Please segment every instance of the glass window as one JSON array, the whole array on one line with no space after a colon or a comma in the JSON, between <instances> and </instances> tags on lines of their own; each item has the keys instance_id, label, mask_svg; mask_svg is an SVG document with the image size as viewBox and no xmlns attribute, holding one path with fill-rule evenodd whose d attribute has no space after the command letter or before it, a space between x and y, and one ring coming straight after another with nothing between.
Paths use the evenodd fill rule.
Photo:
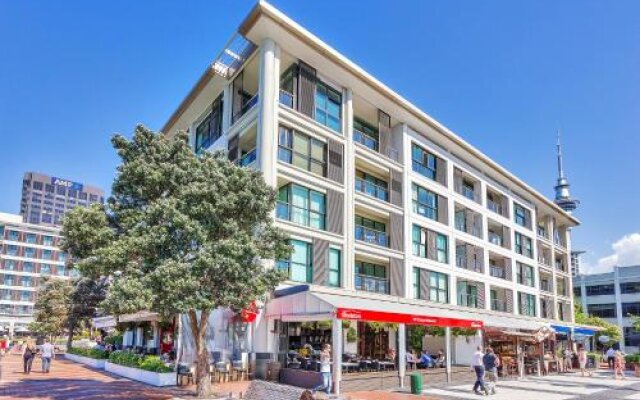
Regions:
<instances>
[{"instance_id":1,"label":"glass window","mask_svg":"<svg viewBox=\"0 0 640 400\"><path fill-rule=\"evenodd\" d=\"M470 283L466 281L460 281L457 283L458 301L458 305L463 306L469 307L478 308L479 304L478 299L478 287L474 284Z\"/></svg>"},{"instance_id":2,"label":"glass window","mask_svg":"<svg viewBox=\"0 0 640 400\"><path fill-rule=\"evenodd\" d=\"M534 277L534 268L531 266L517 262L517 283L533 287L535 286Z\"/></svg>"},{"instance_id":3,"label":"glass window","mask_svg":"<svg viewBox=\"0 0 640 400\"><path fill-rule=\"evenodd\" d=\"M325 195L321 193L299 185L290 184L284 186L279 189L278 195L277 218L287 220L302 225L324 230L325 226L326 213L325 206Z\"/></svg>"},{"instance_id":4,"label":"glass window","mask_svg":"<svg viewBox=\"0 0 640 400\"><path fill-rule=\"evenodd\" d=\"M535 298L535 295L520 292L519 291L520 315L535 316L536 311Z\"/></svg>"},{"instance_id":5,"label":"glass window","mask_svg":"<svg viewBox=\"0 0 640 400\"><path fill-rule=\"evenodd\" d=\"M54 186L50 184L45 184L45 191L48 193L54 193Z\"/></svg>"},{"instance_id":6,"label":"glass window","mask_svg":"<svg viewBox=\"0 0 640 400\"><path fill-rule=\"evenodd\" d=\"M63 195L63 197L66 193L66 187L62 186L56 186L56 193L59 195Z\"/></svg>"},{"instance_id":7,"label":"glass window","mask_svg":"<svg viewBox=\"0 0 640 400\"><path fill-rule=\"evenodd\" d=\"M52 250L46 250L46 249L42 251L42 258L46 260L52 260L53 258L53 254Z\"/></svg>"},{"instance_id":8,"label":"glass window","mask_svg":"<svg viewBox=\"0 0 640 400\"><path fill-rule=\"evenodd\" d=\"M36 254L35 248L25 247L24 250L24 257L31 258L35 258L35 254Z\"/></svg>"},{"instance_id":9,"label":"glass window","mask_svg":"<svg viewBox=\"0 0 640 400\"><path fill-rule=\"evenodd\" d=\"M25 237L25 242L29 244L36 244L37 240L37 235L32 233L27 233Z\"/></svg>"},{"instance_id":10,"label":"glass window","mask_svg":"<svg viewBox=\"0 0 640 400\"><path fill-rule=\"evenodd\" d=\"M66 272L66 267L63 265L57 265L56 268L57 275L62 276L64 276Z\"/></svg>"},{"instance_id":11,"label":"glass window","mask_svg":"<svg viewBox=\"0 0 640 400\"><path fill-rule=\"evenodd\" d=\"M306 242L297 240L291 240L290 243L293 248L293 252L289 260L282 260L278 262L277 267L279 269L287 272L290 280L294 281L310 283L312 282L312 245Z\"/></svg>"},{"instance_id":12,"label":"glass window","mask_svg":"<svg viewBox=\"0 0 640 400\"><path fill-rule=\"evenodd\" d=\"M35 271L34 264L35 263L31 262L25 261L23 264L23 272L33 273Z\"/></svg>"},{"instance_id":13,"label":"glass window","mask_svg":"<svg viewBox=\"0 0 640 400\"><path fill-rule=\"evenodd\" d=\"M636 316L640 315L640 302L632 302L630 303L623 303L621 304L622 308L622 313L624 316L628 316L630 314Z\"/></svg>"},{"instance_id":14,"label":"glass window","mask_svg":"<svg viewBox=\"0 0 640 400\"><path fill-rule=\"evenodd\" d=\"M11 271L12 270L16 270L17 268L17 261L15 260L10 260L8 259L4 261L4 269L7 270Z\"/></svg>"},{"instance_id":15,"label":"glass window","mask_svg":"<svg viewBox=\"0 0 640 400\"><path fill-rule=\"evenodd\" d=\"M526 227L527 224L526 219L526 212L524 207L517 203L514 203L514 217L516 224L520 225L521 226Z\"/></svg>"},{"instance_id":16,"label":"glass window","mask_svg":"<svg viewBox=\"0 0 640 400\"><path fill-rule=\"evenodd\" d=\"M44 236L43 237L43 245L48 246L53 246L54 242L54 238L51 236L46 235Z\"/></svg>"},{"instance_id":17,"label":"glass window","mask_svg":"<svg viewBox=\"0 0 640 400\"><path fill-rule=\"evenodd\" d=\"M196 128L195 141L195 152L198 154L210 147L220 136L222 132L222 110L223 106L222 93L214 101L212 105L212 111L200 122Z\"/></svg>"},{"instance_id":18,"label":"glass window","mask_svg":"<svg viewBox=\"0 0 640 400\"><path fill-rule=\"evenodd\" d=\"M359 143L375 151L378 151L379 135L378 129L358 118L354 117L353 137L354 141Z\"/></svg>"},{"instance_id":19,"label":"glass window","mask_svg":"<svg viewBox=\"0 0 640 400\"><path fill-rule=\"evenodd\" d=\"M321 82L318 82L316 87L315 100L315 120L324 125L337 132L342 132L341 115L341 93L325 84Z\"/></svg>"},{"instance_id":20,"label":"glass window","mask_svg":"<svg viewBox=\"0 0 640 400\"><path fill-rule=\"evenodd\" d=\"M63 262L67 261L66 260L66 253L59 251L57 255L58 261Z\"/></svg>"},{"instance_id":21,"label":"glass window","mask_svg":"<svg viewBox=\"0 0 640 400\"><path fill-rule=\"evenodd\" d=\"M41 264L40 269L40 273L43 275L50 275L51 273L51 265L47 264Z\"/></svg>"},{"instance_id":22,"label":"glass window","mask_svg":"<svg viewBox=\"0 0 640 400\"><path fill-rule=\"evenodd\" d=\"M417 225L413 225L412 235L413 249L413 255L434 260L443 263L448 263L448 236L421 227ZM431 247L429 244L431 242Z\"/></svg>"},{"instance_id":23,"label":"glass window","mask_svg":"<svg viewBox=\"0 0 640 400\"><path fill-rule=\"evenodd\" d=\"M20 234L18 231L14 231L10 230L9 232L8 230L8 240L15 241L19 241L20 239Z\"/></svg>"},{"instance_id":24,"label":"glass window","mask_svg":"<svg viewBox=\"0 0 640 400\"><path fill-rule=\"evenodd\" d=\"M587 306L589 315L598 317L603 318L617 318L616 305L612 303L610 304L590 304Z\"/></svg>"},{"instance_id":25,"label":"glass window","mask_svg":"<svg viewBox=\"0 0 640 400\"><path fill-rule=\"evenodd\" d=\"M326 144L319 140L315 139L286 127L280 126L278 138L279 142L278 157L280 161L293 165L321 176L326 176Z\"/></svg>"},{"instance_id":26,"label":"glass window","mask_svg":"<svg viewBox=\"0 0 640 400\"><path fill-rule=\"evenodd\" d=\"M336 287L341 287L341 251L332 247L329 251L329 286Z\"/></svg>"},{"instance_id":27,"label":"glass window","mask_svg":"<svg viewBox=\"0 0 640 400\"><path fill-rule=\"evenodd\" d=\"M588 296L609 295L613 295L614 293L614 285L612 284L605 284L601 285L596 285L586 286L586 295Z\"/></svg>"},{"instance_id":28,"label":"glass window","mask_svg":"<svg viewBox=\"0 0 640 400\"><path fill-rule=\"evenodd\" d=\"M7 254L12 256L16 256L18 253L18 246L14 245L7 245Z\"/></svg>"},{"instance_id":29,"label":"glass window","mask_svg":"<svg viewBox=\"0 0 640 400\"><path fill-rule=\"evenodd\" d=\"M620 289L621 293L640 293L640 282L622 282L624 283L620 283Z\"/></svg>"},{"instance_id":30,"label":"glass window","mask_svg":"<svg viewBox=\"0 0 640 400\"><path fill-rule=\"evenodd\" d=\"M448 276L442 273L430 271L429 274L429 300L432 301L442 303L448 303Z\"/></svg>"},{"instance_id":31,"label":"glass window","mask_svg":"<svg viewBox=\"0 0 640 400\"><path fill-rule=\"evenodd\" d=\"M385 266L359 261L355 261L355 286L356 290L378 293L387 294L389 293L389 282L387 276L387 269Z\"/></svg>"},{"instance_id":32,"label":"glass window","mask_svg":"<svg viewBox=\"0 0 640 400\"><path fill-rule=\"evenodd\" d=\"M355 217L355 239L361 241L385 247L389 247L389 239L386 232L386 224L378 221L357 215Z\"/></svg>"},{"instance_id":33,"label":"glass window","mask_svg":"<svg viewBox=\"0 0 640 400\"><path fill-rule=\"evenodd\" d=\"M412 167L414 171L430 179L435 180L437 175L436 168L437 170L436 156L428 152L419 146L413 143L412 148Z\"/></svg>"},{"instance_id":34,"label":"glass window","mask_svg":"<svg viewBox=\"0 0 640 400\"><path fill-rule=\"evenodd\" d=\"M421 299L420 292L420 269L416 267L413 267L413 287L412 285L413 293L413 298L417 299Z\"/></svg>"},{"instance_id":35,"label":"glass window","mask_svg":"<svg viewBox=\"0 0 640 400\"><path fill-rule=\"evenodd\" d=\"M33 184L33 189L35 190L42 191L43 187L43 183L42 182L34 181Z\"/></svg>"},{"instance_id":36,"label":"glass window","mask_svg":"<svg viewBox=\"0 0 640 400\"><path fill-rule=\"evenodd\" d=\"M530 258L533 258L533 254L532 241L531 239L525 236L520 233L516 232L515 235L515 252Z\"/></svg>"},{"instance_id":37,"label":"glass window","mask_svg":"<svg viewBox=\"0 0 640 400\"><path fill-rule=\"evenodd\" d=\"M433 220L438 220L438 198L437 194L413 183L412 188L413 211L418 214Z\"/></svg>"},{"instance_id":38,"label":"glass window","mask_svg":"<svg viewBox=\"0 0 640 400\"><path fill-rule=\"evenodd\" d=\"M356 169L355 178L355 189L357 191L384 201L388 201L388 185L386 181L368 173Z\"/></svg>"}]
</instances>

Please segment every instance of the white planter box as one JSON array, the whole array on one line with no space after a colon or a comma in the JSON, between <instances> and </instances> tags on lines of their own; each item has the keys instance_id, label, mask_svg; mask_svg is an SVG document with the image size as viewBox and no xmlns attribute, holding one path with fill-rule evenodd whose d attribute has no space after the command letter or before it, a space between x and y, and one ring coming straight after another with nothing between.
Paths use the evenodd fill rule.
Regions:
<instances>
[{"instance_id":1,"label":"white planter box","mask_svg":"<svg viewBox=\"0 0 640 400\"><path fill-rule=\"evenodd\" d=\"M177 382L177 377L175 372L161 373L153 372L112 363L107 361L105 364L105 371L110 372L123 377L149 384L155 386L174 386Z\"/></svg>"},{"instance_id":2,"label":"white planter box","mask_svg":"<svg viewBox=\"0 0 640 400\"><path fill-rule=\"evenodd\" d=\"M86 365L98 369L104 370L105 368L106 359L95 359L74 354L65 353L65 358L72 361Z\"/></svg>"}]
</instances>

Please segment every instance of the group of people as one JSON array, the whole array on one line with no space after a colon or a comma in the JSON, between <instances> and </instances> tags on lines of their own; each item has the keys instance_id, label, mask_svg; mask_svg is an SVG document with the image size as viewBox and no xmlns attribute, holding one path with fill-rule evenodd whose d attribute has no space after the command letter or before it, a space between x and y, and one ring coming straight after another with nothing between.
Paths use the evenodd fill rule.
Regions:
<instances>
[{"instance_id":1,"label":"group of people","mask_svg":"<svg viewBox=\"0 0 640 400\"><path fill-rule=\"evenodd\" d=\"M476 372L476 380L474 383L473 389L474 393L480 395L484 394L487 395L496 393L496 389L498 374L498 368L500 364L500 359L495 354L491 347L486 348L484 353L479 345L471 358L471 368Z\"/></svg>"},{"instance_id":2,"label":"group of people","mask_svg":"<svg viewBox=\"0 0 640 400\"><path fill-rule=\"evenodd\" d=\"M39 353L41 357L41 363L42 373L49 373L52 361L55 356L55 349L48 339L44 339L44 342L38 350L34 341L30 340L23 344L22 352L23 364L23 370L25 374L30 374L32 369L33 361Z\"/></svg>"},{"instance_id":3,"label":"group of people","mask_svg":"<svg viewBox=\"0 0 640 400\"><path fill-rule=\"evenodd\" d=\"M605 358L607 362L609 368L614 370L614 379L626 379L624 372L625 366L625 361L624 354L619 350L615 350L610 346L605 353Z\"/></svg>"},{"instance_id":4,"label":"group of people","mask_svg":"<svg viewBox=\"0 0 640 400\"><path fill-rule=\"evenodd\" d=\"M426 368L445 367L445 357L444 352L441 348L438 352L435 358L430 355L427 350L422 350L419 358L415 350L408 351L406 354L406 362L409 369Z\"/></svg>"}]
</instances>

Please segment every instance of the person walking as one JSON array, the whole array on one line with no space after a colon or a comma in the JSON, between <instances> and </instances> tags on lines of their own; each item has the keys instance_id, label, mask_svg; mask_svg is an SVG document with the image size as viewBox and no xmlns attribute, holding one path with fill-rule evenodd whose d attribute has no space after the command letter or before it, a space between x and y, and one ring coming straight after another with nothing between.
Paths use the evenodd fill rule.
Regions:
<instances>
[{"instance_id":1,"label":"person walking","mask_svg":"<svg viewBox=\"0 0 640 400\"><path fill-rule=\"evenodd\" d=\"M54 346L50 343L48 339L44 338L44 343L41 348L42 373L50 373L50 367L52 359L55 355L55 351Z\"/></svg>"},{"instance_id":2,"label":"person walking","mask_svg":"<svg viewBox=\"0 0 640 400\"><path fill-rule=\"evenodd\" d=\"M318 386L314 388L314 392L318 390L324 390L326 394L330 394L332 389L331 361L331 345L325 344L320 354L320 370L323 380L323 384Z\"/></svg>"},{"instance_id":3,"label":"person walking","mask_svg":"<svg viewBox=\"0 0 640 400\"><path fill-rule=\"evenodd\" d=\"M621 379L626 380L625 373L624 375L625 361L624 356L620 350L616 350L614 354L614 379L618 380L618 372L620 375Z\"/></svg>"},{"instance_id":4,"label":"person walking","mask_svg":"<svg viewBox=\"0 0 640 400\"><path fill-rule=\"evenodd\" d=\"M484 384L484 373L485 375L483 360L484 355L480 346L478 346L476 352L473 354L471 362L471 368L475 371L476 375L476 380L473 387L473 391L475 394L482 395L482 392L478 391L481 390L488 396L488 391Z\"/></svg>"},{"instance_id":5,"label":"person walking","mask_svg":"<svg viewBox=\"0 0 640 400\"><path fill-rule=\"evenodd\" d=\"M587 353L584 348L585 347L581 345L578 350L577 357L578 355L578 361L581 374L582 377L584 377L586 372L591 378L592 374L592 373L586 369L587 361Z\"/></svg>"},{"instance_id":6,"label":"person walking","mask_svg":"<svg viewBox=\"0 0 640 400\"><path fill-rule=\"evenodd\" d=\"M23 369L25 374L30 374L34 358L35 358L37 351L36 347L33 341L29 341L24 344L22 352L23 362Z\"/></svg>"},{"instance_id":7,"label":"person walking","mask_svg":"<svg viewBox=\"0 0 640 400\"><path fill-rule=\"evenodd\" d=\"M568 372L572 372L572 367L573 353L570 348L566 348L564 352L564 357L565 371Z\"/></svg>"},{"instance_id":8,"label":"person walking","mask_svg":"<svg viewBox=\"0 0 640 400\"><path fill-rule=\"evenodd\" d=\"M495 395L498 378L497 368L498 364L498 359L494 353L493 349L490 347L486 349L486 354L484 355L482 360L485 371L485 384L486 390L490 392L490 394Z\"/></svg>"},{"instance_id":9,"label":"person walking","mask_svg":"<svg viewBox=\"0 0 640 400\"><path fill-rule=\"evenodd\" d=\"M610 369L614 369L615 353L614 349L611 347L609 347L605 354L607 363L609 368Z\"/></svg>"}]
</instances>

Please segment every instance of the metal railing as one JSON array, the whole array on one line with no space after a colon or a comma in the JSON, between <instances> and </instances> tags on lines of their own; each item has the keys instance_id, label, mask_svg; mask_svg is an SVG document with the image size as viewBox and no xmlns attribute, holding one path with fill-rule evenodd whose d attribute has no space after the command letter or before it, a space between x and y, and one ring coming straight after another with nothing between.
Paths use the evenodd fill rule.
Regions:
<instances>
[{"instance_id":1,"label":"metal railing","mask_svg":"<svg viewBox=\"0 0 640 400\"><path fill-rule=\"evenodd\" d=\"M556 271L557 270L562 272L566 272L566 270L564 264L561 262L556 261L555 264Z\"/></svg>"},{"instance_id":2,"label":"metal railing","mask_svg":"<svg viewBox=\"0 0 640 400\"><path fill-rule=\"evenodd\" d=\"M506 279L506 272L505 268L500 266L494 265L490 265L490 275L493 277L501 278L502 279Z\"/></svg>"},{"instance_id":3,"label":"metal railing","mask_svg":"<svg viewBox=\"0 0 640 400\"><path fill-rule=\"evenodd\" d=\"M276 207L276 216L278 219L282 219L290 221L294 223L306 226L313 226L319 229L325 229L325 215L320 213L284 202L278 200Z\"/></svg>"},{"instance_id":4,"label":"metal railing","mask_svg":"<svg viewBox=\"0 0 640 400\"><path fill-rule=\"evenodd\" d=\"M465 256L458 256L460 255L456 256L456 266L460 268L466 269L472 271L479 272L483 273L483 267L481 262L477 260L470 260Z\"/></svg>"},{"instance_id":5,"label":"metal railing","mask_svg":"<svg viewBox=\"0 0 640 400\"><path fill-rule=\"evenodd\" d=\"M547 292L552 292L553 290L551 283L547 281L543 280L541 280L540 283L540 290Z\"/></svg>"},{"instance_id":6,"label":"metal railing","mask_svg":"<svg viewBox=\"0 0 640 400\"><path fill-rule=\"evenodd\" d=\"M488 239L490 243L500 246L503 246L503 240L502 236L497 234L493 232L489 232L488 235Z\"/></svg>"},{"instance_id":7,"label":"metal railing","mask_svg":"<svg viewBox=\"0 0 640 400\"><path fill-rule=\"evenodd\" d=\"M461 306L476 308L480 308L479 307L478 295L459 293L457 297L458 297L458 305Z\"/></svg>"},{"instance_id":8,"label":"metal railing","mask_svg":"<svg viewBox=\"0 0 640 400\"><path fill-rule=\"evenodd\" d=\"M492 211L498 214L503 215L503 210L502 205L495 202L491 200L487 199L487 208Z\"/></svg>"},{"instance_id":9,"label":"metal railing","mask_svg":"<svg viewBox=\"0 0 640 400\"><path fill-rule=\"evenodd\" d=\"M358 143L359 143L372 150L378 151L379 147L378 140L354 128L353 131L353 140Z\"/></svg>"},{"instance_id":10,"label":"metal railing","mask_svg":"<svg viewBox=\"0 0 640 400\"><path fill-rule=\"evenodd\" d=\"M357 191L387 202L388 200L388 189L381 186L366 180L355 178L355 190Z\"/></svg>"},{"instance_id":11,"label":"metal railing","mask_svg":"<svg viewBox=\"0 0 640 400\"><path fill-rule=\"evenodd\" d=\"M537 236L540 238L548 240L549 239L548 234L544 228L538 226L537 231Z\"/></svg>"},{"instance_id":12,"label":"metal railing","mask_svg":"<svg viewBox=\"0 0 640 400\"><path fill-rule=\"evenodd\" d=\"M507 310L507 305L506 301L499 299L491 299L491 310L496 311L502 312L506 312Z\"/></svg>"},{"instance_id":13,"label":"metal railing","mask_svg":"<svg viewBox=\"0 0 640 400\"><path fill-rule=\"evenodd\" d=\"M355 230L355 236L356 240L362 241L373 244L385 247L389 247L389 238L385 232L379 231L369 228L362 226L356 225Z\"/></svg>"},{"instance_id":14,"label":"metal railing","mask_svg":"<svg viewBox=\"0 0 640 400\"><path fill-rule=\"evenodd\" d=\"M355 274L355 289L370 292L385 294L389 294L389 281L388 279L369 276L367 275Z\"/></svg>"},{"instance_id":15,"label":"metal railing","mask_svg":"<svg viewBox=\"0 0 640 400\"><path fill-rule=\"evenodd\" d=\"M279 94L279 100L280 104L282 104L291 108L293 108L294 98L293 94L290 93L284 90L280 89Z\"/></svg>"},{"instance_id":16,"label":"metal railing","mask_svg":"<svg viewBox=\"0 0 640 400\"><path fill-rule=\"evenodd\" d=\"M257 104L259 97L258 93L256 93L256 94L244 103L240 109L235 113L234 114L232 118L232 123L234 123L241 117L245 114Z\"/></svg>"},{"instance_id":17,"label":"metal railing","mask_svg":"<svg viewBox=\"0 0 640 400\"><path fill-rule=\"evenodd\" d=\"M238 164L239 166L244 167L249 167L253 163L256 161L257 155L256 148L254 148L247 153L239 159Z\"/></svg>"}]
</instances>

